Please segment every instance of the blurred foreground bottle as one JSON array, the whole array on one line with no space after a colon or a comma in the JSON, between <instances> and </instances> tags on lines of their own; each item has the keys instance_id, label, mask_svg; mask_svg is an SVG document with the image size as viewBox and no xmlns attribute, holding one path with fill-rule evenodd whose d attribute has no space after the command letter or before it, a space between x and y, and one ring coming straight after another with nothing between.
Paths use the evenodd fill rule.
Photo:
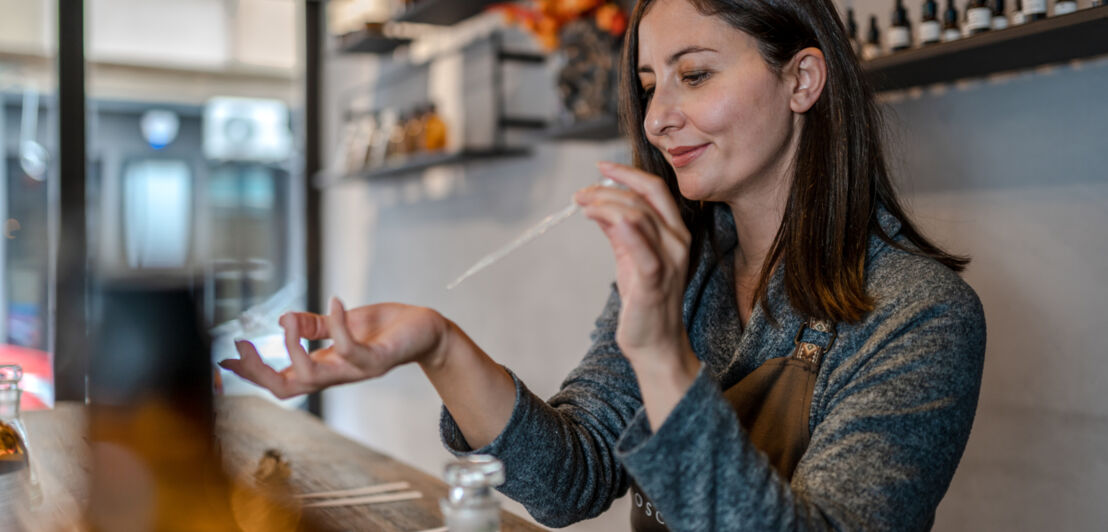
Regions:
<instances>
[{"instance_id":1,"label":"blurred foreground bottle","mask_svg":"<svg viewBox=\"0 0 1108 532\"><path fill-rule=\"evenodd\" d=\"M224 471L216 440L210 341L202 324L198 297L202 283L187 276L164 275L102 281L95 292L92 316L97 316L93 329L89 371L89 435L92 463L86 526L91 531L196 531L291 532L295 530L319 530L303 521L298 503L242 479L231 479Z\"/></svg>"},{"instance_id":2,"label":"blurred foreground bottle","mask_svg":"<svg viewBox=\"0 0 1108 532\"><path fill-rule=\"evenodd\" d=\"M493 488L502 484L505 479L503 464L496 458L486 455L472 455L460 459L446 466L444 478L449 487L448 497L440 500L440 504L447 530L451 532L498 532L500 528L500 510L499 501L494 497Z\"/></svg>"},{"instance_id":3,"label":"blurred foreground bottle","mask_svg":"<svg viewBox=\"0 0 1108 532\"><path fill-rule=\"evenodd\" d=\"M16 521L18 507L26 503L31 480L30 476L29 455L26 434L20 418L20 401L21 393L19 382L22 376L22 368L17 365L0 365L0 530L17 530L20 524Z\"/></svg>"},{"instance_id":4,"label":"blurred foreground bottle","mask_svg":"<svg viewBox=\"0 0 1108 532\"><path fill-rule=\"evenodd\" d=\"M194 530L237 531L230 507L230 488L214 447L214 419L209 345L200 319L190 279L171 276L103 280L94 298L94 324L89 367L89 440L92 450L90 497L86 518L91 530Z\"/></svg>"}]
</instances>

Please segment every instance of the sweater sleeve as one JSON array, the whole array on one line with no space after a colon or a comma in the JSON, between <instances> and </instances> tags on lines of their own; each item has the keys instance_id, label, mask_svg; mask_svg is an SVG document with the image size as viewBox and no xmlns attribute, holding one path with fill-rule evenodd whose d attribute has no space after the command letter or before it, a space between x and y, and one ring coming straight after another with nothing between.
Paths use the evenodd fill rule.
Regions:
<instances>
[{"instance_id":1,"label":"sweater sleeve","mask_svg":"<svg viewBox=\"0 0 1108 532\"><path fill-rule=\"evenodd\" d=\"M538 398L513 374L516 385L515 406L506 427L490 444L480 449L470 449L447 409L442 410L440 432L446 448L456 455L480 453L496 456L504 463L507 479L500 491L524 505L535 519L545 525L555 527L565 526L600 514L628 489L629 482L625 470L615 457L614 443L643 404L633 371L616 344L615 337L620 298L613 286L611 295L598 319L591 337L593 344L581 363L566 378L559 392L548 401Z\"/></svg>"},{"instance_id":2,"label":"sweater sleeve","mask_svg":"<svg viewBox=\"0 0 1108 532\"><path fill-rule=\"evenodd\" d=\"M716 382L704 370L656 432L651 432L644 413L639 412L617 444L617 457L661 512L673 532L708 530L928 530L966 444L976 407L984 353L984 316L975 294L965 285L948 299L932 294L897 309L885 322L833 370L830 389L806 451L790 483L779 476L762 453L751 444Z\"/></svg>"}]
</instances>

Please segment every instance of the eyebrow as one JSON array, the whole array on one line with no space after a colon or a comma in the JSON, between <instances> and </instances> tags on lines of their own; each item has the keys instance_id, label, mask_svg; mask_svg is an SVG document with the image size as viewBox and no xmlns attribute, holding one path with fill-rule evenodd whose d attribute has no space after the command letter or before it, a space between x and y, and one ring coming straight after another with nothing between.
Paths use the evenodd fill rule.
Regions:
<instances>
[{"instance_id":1,"label":"eyebrow","mask_svg":"<svg viewBox=\"0 0 1108 532\"><path fill-rule=\"evenodd\" d=\"M718 52L717 50L702 46L692 45L682 49L669 56L666 62L667 65L671 65L677 62L682 56L693 53L708 52ZM649 66L640 66L637 71L639 73L653 73L653 69Z\"/></svg>"}]
</instances>

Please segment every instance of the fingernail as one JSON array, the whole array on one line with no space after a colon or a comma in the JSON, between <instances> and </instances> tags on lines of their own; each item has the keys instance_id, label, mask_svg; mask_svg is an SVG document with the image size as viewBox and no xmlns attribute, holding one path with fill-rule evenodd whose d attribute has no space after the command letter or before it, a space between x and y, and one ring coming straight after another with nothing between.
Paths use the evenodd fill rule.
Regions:
<instances>
[{"instance_id":1,"label":"fingernail","mask_svg":"<svg viewBox=\"0 0 1108 532\"><path fill-rule=\"evenodd\" d=\"M218 362L217 363L220 367L225 368L226 368L225 362L229 361L225 359Z\"/></svg>"}]
</instances>

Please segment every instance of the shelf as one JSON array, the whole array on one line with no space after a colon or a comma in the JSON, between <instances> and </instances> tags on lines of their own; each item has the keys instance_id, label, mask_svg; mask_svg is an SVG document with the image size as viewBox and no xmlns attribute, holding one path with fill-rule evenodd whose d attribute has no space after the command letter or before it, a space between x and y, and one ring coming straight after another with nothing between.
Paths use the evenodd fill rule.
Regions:
<instances>
[{"instance_id":1,"label":"shelf","mask_svg":"<svg viewBox=\"0 0 1108 532\"><path fill-rule=\"evenodd\" d=\"M552 140L609 140L621 137L617 117L613 115L606 115L602 117L564 125L557 125L547 129L545 137Z\"/></svg>"},{"instance_id":2,"label":"shelf","mask_svg":"<svg viewBox=\"0 0 1108 532\"><path fill-rule=\"evenodd\" d=\"M548 126L546 120L535 118L511 117L503 117L499 122L500 127L507 129L544 129Z\"/></svg>"},{"instance_id":3,"label":"shelf","mask_svg":"<svg viewBox=\"0 0 1108 532\"><path fill-rule=\"evenodd\" d=\"M504 0L475 0L471 1L447 0L417 0L414 5L395 18L396 21L441 25L451 25L478 14L491 5L502 2Z\"/></svg>"},{"instance_id":4,"label":"shelf","mask_svg":"<svg viewBox=\"0 0 1108 532\"><path fill-rule=\"evenodd\" d=\"M863 66L874 88L879 91L897 90L917 86L983 76L999 72L1033 68L1037 66L1108 54L1108 6L1102 6L996 31L990 31L948 43L941 43L901 52L864 62Z\"/></svg>"},{"instance_id":5,"label":"shelf","mask_svg":"<svg viewBox=\"0 0 1108 532\"><path fill-rule=\"evenodd\" d=\"M526 148L491 148L487 149L469 149L458 152L426 154L419 155L379 168L364 171L344 177L343 179L375 179L423 170L432 167L459 164L480 160L526 156L530 154L530 150ZM318 186L327 186L331 181L324 178L317 181Z\"/></svg>"},{"instance_id":6,"label":"shelf","mask_svg":"<svg viewBox=\"0 0 1108 532\"><path fill-rule=\"evenodd\" d=\"M411 40L386 37L363 30L342 35L339 37L340 51L344 53L358 53L381 54L390 52L402 45L409 44Z\"/></svg>"}]
</instances>

